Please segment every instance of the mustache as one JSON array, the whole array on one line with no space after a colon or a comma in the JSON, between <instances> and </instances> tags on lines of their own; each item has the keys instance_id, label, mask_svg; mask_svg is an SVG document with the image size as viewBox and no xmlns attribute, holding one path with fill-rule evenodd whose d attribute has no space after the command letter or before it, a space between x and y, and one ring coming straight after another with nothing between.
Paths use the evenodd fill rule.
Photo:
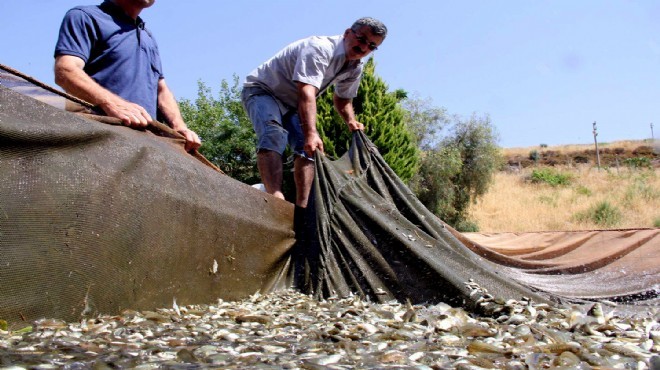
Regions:
<instances>
[{"instance_id":1,"label":"mustache","mask_svg":"<svg viewBox=\"0 0 660 370\"><path fill-rule=\"evenodd\" d=\"M358 46L355 46L351 49L356 53L361 54L365 52Z\"/></svg>"}]
</instances>

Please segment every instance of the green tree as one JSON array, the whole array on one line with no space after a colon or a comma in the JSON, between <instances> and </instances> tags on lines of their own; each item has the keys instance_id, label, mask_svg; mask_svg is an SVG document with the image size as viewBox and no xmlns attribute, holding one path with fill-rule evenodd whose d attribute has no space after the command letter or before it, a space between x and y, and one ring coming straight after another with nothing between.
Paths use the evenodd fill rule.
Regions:
<instances>
[{"instance_id":1,"label":"green tree","mask_svg":"<svg viewBox=\"0 0 660 370\"><path fill-rule=\"evenodd\" d=\"M365 125L365 133L376 146L386 162L403 181L407 181L416 173L420 160L420 154L417 148L414 135L406 125L404 119L404 111L400 103L406 95L403 89L388 93L388 87L384 81L375 74L375 64L372 57L365 65L357 97L352 101L356 114L356 118ZM351 134L346 125L333 108L332 89L329 89L317 99L317 127L324 144L325 153L332 157L338 157L346 152L350 144Z\"/></svg>"},{"instance_id":2,"label":"green tree","mask_svg":"<svg viewBox=\"0 0 660 370\"><path fill-rule=\"evenodd\" d=\"M453 213L453 204L458 190L456 186L452 181L460 172L462 167L460 152L457 147L447 146L427 150L422 153L421 165L418 172L411 180L409 184L411 189L426 208L442 219L447 215Z\"/></svg>"},{"instance_id":3,"label":"green tree","mask_svg":"<svg viewBox=\"0 0 660 370\"><path fill-rule=\"evenodd\" d=\"M493 175L501 161L501 155L497 145L498 135L488 116L480 117L473 115L466 120L456 117L450 134L440 143L441 147L452 148L460 153L461 169L459 173L454 175L450 180L454 187L455 193L451 204L446 207L447 211L443 216L445 221L459 229L467 229L461 225L467 225L467 210L471 202L475 202L480 197L484 195L492 181Z\"/></svg>"},{"instance_id":4,"label":"green tree","mask_svg":"<svg viewBox=\"0 0 660 370\"><path fill-rule=\"evenodd\" d=\"M222 80L218 97L214 98L211 89L202 82L198 80L198 96L194 102L183 98L179 103L182 115L189 128L197 132L202 140L202 145L199 152L233 178L249 184L260 182L256 161L255 133L242 105L240 97L241 87L238 76L234 75L231 86L226 80Z\"/></svg>"},{"instance_id":5,"label":"green tree","mask_svg":"<svg viewBox=\"0 0 660 370\"><path fill-rule=\"evenodd\" d=\"M404 111L404 120L409 129L413 132L418 146L421 150L430 150L438 143L440 133L450 122L450 117L448 117L446 109L442 107L434 107L431 98L423 99L416 95L410 97L406 97L402 102L402 107Z\"/></svg>"},{"instance_id":6,"label":"green tree","mask_svg":"<svg viewBox=\"0 0 660 370\"><path fill-rule=\"evenodd\" d=\"M409 182L412 191L427 208L441 219L461 231L477 231L477 226L468 219L467 210L470 204L485 194L492 179L494 172L498 167L501 160L499 150L496 144L498 139L497 134L488 116L480 117L473 115L466 120L458 116L448 116L444 108L434 107L429 99L421 99L417 96L406 99L403 103L407 124L415 134L416 140L422 151L422 159L419 171Z\"/></svg>"}]
</instances>

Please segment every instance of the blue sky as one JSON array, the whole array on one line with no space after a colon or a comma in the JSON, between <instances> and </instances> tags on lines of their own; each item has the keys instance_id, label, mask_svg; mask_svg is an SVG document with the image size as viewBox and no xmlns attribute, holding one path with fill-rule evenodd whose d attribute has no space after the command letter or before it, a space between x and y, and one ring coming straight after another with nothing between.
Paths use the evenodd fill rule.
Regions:
<instances>
[{"instance_id":1,"label":"blue sky","mask_svg":"<svg viewBox=\"0 0 660 370\"><path fill-rule=\"evenodd\" d=\"M393 90L401 88L421 98L430 98L435 106L446 108L449 113L464 116L489 114L500 135L500 145L504 147L593 143L592 122L597 121L600 142L651 138L650 123L654 123L655 138L660 133L660 1L609 0L445 1L438 0L410 1L346 1L342 0L290 1L257 0L245 1L160 0L141 14L159 42L167 82L178 98L195 99L199 79L217 91L222 79L231 79L234 73L241 78L288 43L307 36L341 34L357 17L368 16L379 18L389 27L389 36L375 54L378 73ZM52 85L53 50L62 16L71 6L101 2L84 0L0 0L0 62Z\"/></svg>"}]
</instances>

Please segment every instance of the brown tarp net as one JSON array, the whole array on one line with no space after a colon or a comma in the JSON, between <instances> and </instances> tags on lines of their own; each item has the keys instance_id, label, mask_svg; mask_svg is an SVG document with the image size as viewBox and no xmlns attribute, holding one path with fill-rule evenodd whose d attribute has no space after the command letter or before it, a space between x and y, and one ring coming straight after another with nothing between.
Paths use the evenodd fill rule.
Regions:
<instances>
[{"instance_id":1,"label":"brown tarp net","mask_svg":"<svg viewBox=\"0 0 660 370\"><path fill-rule=\"evenodd\" d=\"M504 273L528 285L544 291L570 297L624 301L628 299L646 300L646 303L659 303L657 298L660 293L660 229L648 229L574 231L566 232L504 233L480 234L476 233L463 233L465 244L476 253L500 264Z\"/></svg>"},{"instance_id":2,"label":"brown tarp net","mask_svg":"<svg viewBox=\"0 0 660 370\"><path fill-rule=\"evenodd\" d=\"M104 124L64 111L64 98L41 91L18 78L0 73L0 256L0 318L16 325L45 316L72 320L99 312L116 313L126 308L139 310L194 303L209 303L218 298L237 299L294 285L318 298L356 293L376 301L446 302L474 308L477 298L465 283L471 280L495 296L517 298L525 295L538 301L587 303L595 299L607 299L642 308L657 304L660 260L657 229L645 230L484 235L458 233L428 212L385 163L377 150L362 133L355 133L349 152L335 162L318 155L311 205L304 211L219 173L184 151L181 142L149 132Z\"/></svg>"},{"instance_id":3,"label":"brown tarp net","mask_svg":"<svg viewBox=\"0 0 660 370\"><path fill-rule=\"evenodd\" d=\"M288 252L295 241L292 228L293 206L215 171L184 151L182 142L120 126L113 126L82 118L0 86L0 251L0 318L16 325L43 317L52 317L76 320L83 314L116 313L124 309L152 309L194 303L210 303L219 298L236 299L289 286L284 274L288 269ZM40 97L55 102L56 97Z\"/></svg>"}]
</instances>

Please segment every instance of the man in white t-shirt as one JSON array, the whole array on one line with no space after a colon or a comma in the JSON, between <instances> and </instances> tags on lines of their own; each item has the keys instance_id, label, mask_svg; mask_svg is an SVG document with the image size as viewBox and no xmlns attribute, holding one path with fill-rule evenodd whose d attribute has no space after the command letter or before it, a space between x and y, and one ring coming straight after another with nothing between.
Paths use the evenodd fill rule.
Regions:
<instances>
[{"instance_id":1,"label":"man in white t-shirt","mask_svg":"<svg viewBox=\"0 0 660 370\"><path fill-rule=\"evenodd\" d=\"M283 166L282 155L288 143L294 152L294 177L296 188L296 206L306 208L314 174L313 156L316 150L323 151L323 144L316 128L316 98L330 86L334 84L334 107L352 131L364 129L364 125L356 120L352 100L357 94L362 72L361 59L377 49L386 37L387 29L384 24L376 19L366 17L359 19L340 36L314 36L294 42L283 49L248 75L244 83L242 95L243 104L253 124L257 137L257 162L262 181L267 192L283 199L282 186L282 176Z\"/></svg>"}]
</instances>

